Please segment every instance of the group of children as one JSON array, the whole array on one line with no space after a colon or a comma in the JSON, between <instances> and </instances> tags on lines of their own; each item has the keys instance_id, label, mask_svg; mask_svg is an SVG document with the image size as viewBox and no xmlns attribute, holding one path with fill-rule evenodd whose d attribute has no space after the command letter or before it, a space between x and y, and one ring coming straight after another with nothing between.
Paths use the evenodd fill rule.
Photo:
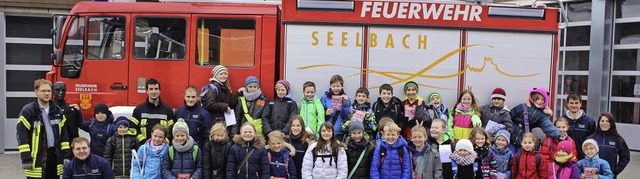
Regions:
<instances>
[{"instance_id":1,"label":"group of children","mask_svg":"<svg viewBox=\"0 0 640 179\"><path fill-rule=\"evenodd\" d=\"M168 130L163 124L153 126L150 138L140 146L134 135L128 133L129 122L126 117L119 117L113 122L113 117L105 106L99 105L95 108L95 118L78 126L90 133L92 138L92 151L107 158L119 178L290 178L419 178L588 178L595 175L599 178L614 177L606 161L597 157L598 143L588 139L582 146L587 158L577 161L576 143L567 135L568 121L561 117L551 124L547 106L549 102L548 91L541 88L533 89L525 103L509 110L503 105L506 98L505 91L497 87L492 93L492 103L481 107L470 90L463 91L451 111L443 104L441 95L436 92L429 94L427 101L418 96L419 85L411 80L403 86L407 97L403 101L393 95L393 88L388 84L381 85L378 99L373 104L369 103L369 92L367 88L358 88L353 101L343 90L344 81L340 75L333 75L330 80L330 89L318 99L314 82L304 82L300 109L289 93L290 84L282 79L275 84L276 98L271 102L262 94L257 77L247 77L244 87L238 90L238 103L235 108L237 124L230 126L215 119L210 131L208 140L198 141L189 135L189 127L182 118L177 121L171 131L172 142L166 141ZM548 137L541 142L529 131L535 127L541 127ZM226 112L231 110L229 103Z\"/></svg>"}]
</instances>

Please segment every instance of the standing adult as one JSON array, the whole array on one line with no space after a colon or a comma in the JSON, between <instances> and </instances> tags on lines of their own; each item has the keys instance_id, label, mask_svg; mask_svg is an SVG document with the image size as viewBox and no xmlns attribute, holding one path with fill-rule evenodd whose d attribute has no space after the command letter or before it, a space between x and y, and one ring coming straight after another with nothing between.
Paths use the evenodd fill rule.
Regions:
<instances>
[{"instance_id":1,"label":"standing adult","mask_svg":"<svg viewBox=\"0 0 640 179\"><path fill-rule=\"evenodd\" d=\"M574 140L576 144L582 144L586 140L588 136L592 135L596 129L596 124L594 119L586 114L581 108L581 96L577 93L570 93L567 97L567 111L563 115L563 117L567 118L569 122L569 128L566 133ZM582 149L582 145L576 145L577 149L578 159L584 158L584 153Z\"/></svg>"},{"instance_id":2,"label":"standing adult","mask_svg":"<svg viewBox=\"0 0 640 179\"><path fill-rule=\"evenodd\" d=\"M593 135L589 136L589 139L594 139L598 143L599 153L598 153L600 158L605 160L608 162L611 169L616 178L623 171L630 161L630 151L623 137L618 133L616 125L616 120L613 114L608 112L606 112L601 114L597 122L597 129Z\"/></svg>"},{"instance_id":3,"label":"standing adult","mask_svg":"<svg viewBox=\"0 0 640 179\"><path fill-rule=\"evenodd\" d=\"M198 145L203 146L209 139L209 131L212 126L212 120L210 114L203 108L198 104L198 95L197 88L193 86L188 86L184 92L184 103L185 105L177 109L175 114L177 119L183 118L189 129L189 135L195 140Z\"/></svg>"},{"instance_id":4,"label":"standing adult","mask_svg":"<svg viewBox=\"0 0 640 179\"><path fill-rule=\"evenodd\" d=\"M168 128L174 124L175 122L173 111L169 106L163 103L160 97L161 87L159 82L156 79L152 78L146 81L146 89L147 97L144 103L140 104L133 111L132 118L130 119L133 124L133 128L137 130L137 138L140 143L144 143L147 139L151 138L152 129L150 130L155 124L160 124Z\"/></svg>"},{"instance_id":5,"label":"standing adult","mask_svg":"<svg viewBox=\"0 0 640 179\"><path fill-rule=\"evenodd\" d=\"M227 131L231 131L231 126L226 125L224 114L226 112L230 112L232 108L230 107L236 107L237 103L237 97L233 97L230 88L228 79L229 75L227 68L221 65L218 65L212 69L212 78L209 79L210 83L203 87L200 94L202 106L210 113L214 124L217 123L223 123L227 127ZM230 132L229 135L233 135Z\"/></svg>"},{"instance_id":6,"label":"standing adult","mask_svg":"<svg viewBox=\"0 0 640 179\"><path fill-rule=\"evenodd\" d=\"M79 136L78 131L78 122L83 122L83 116L82 112L77 104L67 104L65 99L66 93L66 84L63 82L56 82L53 86L53 91L55 99L54 103L61 108L64 115L67 120L66 121L67 130L70 139L74 139Z\"/></svg>"},{"instance_id":7,"label":"standing adult","mask_svg":"<svg viewBox=\"0 0 640 179\"><path fill-rule=\"evenodd\" d=\"M72 145L74 157L71 161L64 166L64 170L62 173L62 179L82 178L85 179L112 179L116 177L109 162L104 158L98 155L90 153L89 140L83 137L78 137L73 140Z\"/></svg>"},{"instance_id":8,"label":"standing adult","mask_svg":"<svg viewBox=\"0 0 640 179\"><path fill-rule=\"evenodd\" d=\"M17 141L23 168L27 178L59 178L63 167L63 163L70 159L69 144L69 139L65 123L66 121L61 109L57 105L50 101L52 92L52 83L44 79L39 79L34 81L34 91L37 97L36 101L30 103L24 106L21 111L17 126Z\"/></svg>"}]
</instances>

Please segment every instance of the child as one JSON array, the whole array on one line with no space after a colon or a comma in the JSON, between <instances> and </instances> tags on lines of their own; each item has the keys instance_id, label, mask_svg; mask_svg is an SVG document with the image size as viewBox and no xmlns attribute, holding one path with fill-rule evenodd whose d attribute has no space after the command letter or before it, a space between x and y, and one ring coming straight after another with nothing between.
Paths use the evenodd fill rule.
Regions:
<instances>
[{"instance_id":1,"label":"child","mask_svg":"<svg viewBox=\"0 0 640 179\"><path fill-rule=\"evenodd\" d=\"M554 156L557 153L558 147L559 142L564 141L568 141L572 144L572 148L570 149L574 149L567 152L571 153L575 157L577 157L576 145L572 138L567 135L568 127L568 121L565 117L560 117L553 122L556 127L561 133L561 137L559 137L563 140L557 140L551 137L546 137L541 146L541 148L540 152L542 155L544 161L548 163L549 163L553 162ZM574 162L578 161L574 158Z\"/></svg>"},{"instance_id":2,"label":"child","mask_svg":"<svg viewBox=\"0 0 640 179\"><path fill-rule=\"evenodd\" d=\"M578 161L577 166L580 171L580 178L585 178L589 179L591 177L595 178L597 176L598 179L613 179L614 177L608 162L602 159L600 159L598 155L599 149L598 143L592 139L587 139L582 145L585 154L585 158Z\"/></svg>"},{"instance_id":3,"label":"child","mask_svg":"<svg viewBox=\"0 0 640 179\"><path fill-rule=\"evenodd\" d=\"M236 134L233 139L234 144L229 151L228 159L226 169L227 178L242 178L244 179L253 178L270 179L270 172L268 156L268 151L264 148L265 142L262 136L256 134L256 127L250 122L245 122L240 129L241 134Z\"/></svg>"},{"instance_id":4,"label":"child","mask_svg":"<svg viewBox=\"0 0 640 179\"><path fill-rule=\"evenodd\" d=\"M438 149L438 144L429 144L427 141L427 133L425 128L421 125L417 125L412 128L411 133L411 142L409 143L407 148L411 154L412 170L412 175L414 179L427 179L442 178L442 163L441 165Z\"/></svg>"},{"instance_id":5,"label":"child","mask_svg":"<svg viewBox=\"0 0 640 179\"><path fill-rule=\"evenodd\" d=\"M395 123L402 129L405 127L406 119L404 116L404 106L401 100L393 95L393 87L388 84L382 84L379 89L379 97L373 105L374 116L376 116L376 122L380 125L379 120L383 117L390 117L393 121Z\"/></svg>"},{"instance_id":6,"label":"child","mask_svg":"<svg viewBox=\"0 0 640 179\"><path fill-rule=\"evenodd\" d=\"M162 124L157 124L153 126L151 134L152 138L149 139L140 147L136 153L133 153L132 161L131 178L134 179L157 179L162 178L161 169L161 162L164 155L166 154L169 147L165 139L165 135L167 130Z\"/></svg>"},{"instance_id":7,"label":"child","mask_svg":"<svg viewBox=\"0 0 640 179\"><path fill-rule=\"evenodd\" d=\"M406 95L404 102L403 100L404 110L404 116L407 120L407 124L405 126L403 136L408 139L411 139L411 131L413 127L417 125L421 125L426 128L426 127L430 127L431 123L431 119L429 115L426 115L426 106L423 99L419 95L418 97L418 92L419 88L417 83L413 81L408 81L404 86L404 91Z\"/></svg>"},{"instance_id":8,"label":"child","mask_svg":"<svg viewBox=\"0 0 640 179\"><path fill-rule=\"evenodd\" d=\"M226 128L223 123L216 123L210 130L209 139L202 149L203 156L202 161L202 171L204 179L222 179L226 177L226 167L228 154L231 147L233 143L229 140Z\"/></svg>"},{"instance_id":9,"label":"child","mask_svg":"<svg viewBox=\"0 0 640 179\"><path fill-rule=\"evenodd\" d=\"M508 108L503 104L506 100L506 92L501 88L496 88L492 91L491 98L491 103L481 107L481 115L482 127L485 128L490 120L498 124L502 124L506 126L506 131L513 132L513 124Z\"/></svg>"},{"instance_id":10,"label":"child","mask_svg":"<svg viewBox=\"0 0 640 179\"><path fill-rule=\"evenodd\" d=\"M372 179L381 179L398 178L407 179L411 178L411 164L410 155L407 150L406 147L407 142L400 136L401 128L394 123L389 122L384 127L384 139L375 149L372 161L370 174Z\"/></svg>"},{"instance_id":11,"label":"child","mask_svg":"<svg viewBox=\"0 0 640 179\"><path fill-rule=\"evenodd\" d=\"M310 144L304 156L302 171L302 178L309 179L307 178L320 179L342 179L347 178L348 165L347 160L346 153L342 146L338 141L333 130L334 128L330 122L324 122L320 128L320 137L317 142Z\"/></svg>"},{"instance_id":12,"label":"child","mask_svg":"<svg viewBox=\"0 0 640 179\"><path fill-rule=\"evenodd\" d=\"M139 143L135 135L127 134L129 127L129 121L125 116L120 116L114 122L117 127L117 132L113 136L108 139L106 143L104 156L112 166L114 172L117 178L129 178L131 167L131 161L132 155L131 151L139 148Z\"/></svg>"},{"instance_id":13,"label":"child","mask_svg":"<svg viewBox=\"0 0 640 179\"><path fill-rule=\"evenodd\" d=\"M484 162L483 164L483 161L487 161L485 159L489 153L490 148L491 146L488 140L489 137L485 130L481 128L478 126L479 127L474 127L474 128L471 133L471 137L470 139L473 143L473 147L474 151L477 155L476 159L474 161L478 164L480 169L476 171L475 176L475 178L480 179L482 179L484 176L483 172L488 174L488 171L484 171L481 169L486 169L489 168L489 162Z\"/></svg>"},{"instance_id":14,"label":"child","mask_svg":"<svg viewBox=\"0 0 640 179\"><path fill-rule=\"evenodd\" d=\"M478 165L474 162L477 155L473 149L471 141L467 139L462 139L456 143L455 148L455 152L451 153L449 157L452 161L453 172L455 177L453 178L461 179L474 178L474 172L477 166Z\"/></svg>"},{"instance_id":15,"label":"child","mask_svg":"<svg viewBox=\"0 0 640 179\"><path fill-rule=\"evenodd\" d=\"M211 70L212 78L209 79L210 83L203 87L200 93L200 100L202 107L208 111L211 115L212 121L213 119L213 124L217 123L221 123L226 124L224 116L224 112L231 112L231 109L234 109L238 103L237 98L233 97L229 81L229 75L228 70L225 66L217 65ZM228 132L233 127L229 126L227 130ZM230 132L229 135L233 135Z\"/></svg>"},{"instance_id":16,"label":"child","mask_svg":"<svg viewBox=\"0 0 640 179\"><path fill-rule=\"evenodd\" d=\"M243 123L247 121L253 123L256 129L256 135L264 136L262 125L262 115L267 103L269 103L268 99L262 94L259 83L258 79L254 76L249 76L245 81L245 87L240 88L238 91L238 104L235 109L236 121L236 125L233 126L232 133L234 134L238 134L239 130L238 126Z\"/></svg>"},{"instance_id":17,"label":"child","mask_svg":"<svg viewBox=\"0 0 640 179\"><path fill-rule=\"evenodd\" d=\"M349 172L348 179L368 179L370 174L371 160L373 156L373 151L375 146L370 143L364 135L365 133L365 128L361 121L354 120L350 125L349 128L350 137L347 140L347 148L346 152Z\"/></svg>"},{"instance_id":18,"label":"child","mask_svg":"<svg viewBox=\"0 0 640 179\"><path fill-rule=\"evenodd\" d=\"M447 128L448 134L453 137L454 142L461 139L469 139L472 130L474 126L481 126L480 114L480 110L476 99L473 94L470 90L465 90L459 95L456 105L452 110L454 111L450 114Z\"/></svg>"},{"instance_id":19,"label":"child","mask_svg":"<svg viewBox=\"0 0 640 179\"><path fill-rule=\"evenodd\" d=\"M292 157L296 166L296 174L298 179L302 178L302 173L301 173L304 156L309 144L314 142L315 135L310 132L305 131L305 125L303 119L300 115L294 115L291 120L287 126L290 126L289 132L285 140L286 142L291 144L295 149L295 156Z\"/></svg>"},{"instance_id":20,"label":"child","mask_svg":"<svg viewBox=\"0 0 640 179\"><path fill-rule=\"evenodd\" d=\"M534 151L534 147L536 144L537 139L533 133L528 132L523 135L521 142L522 149L513 157L511 168L512 175L514 179L535 178L547 178L547 169L545 164L542 160L539 151Z\"/></svg>"},{"instance_id":21,"label":"child","mask_svg":"<svg viewBox=\"0 0 640 179\"><path fill-rule=\"evenodd\" d=\"M285 133L288 133L289 128L287 125L291 119L293 115L297 114L298 107L296 102L294 101L289 93L290 89L290 85L288 81L284 80L281 80L275 83L276 96L274 100L269 102L264 111L262 117L263 128L265 134L269 134L272 131L276 130L280 130Z\"/></svg>"},{"instance_id":22,"label":"child","mask_svg":"<svg viewBox=\"0 0 640 179\"><path fill-rule=\"evenodd\" d=\"M377 125L371 108L371 104L368 101L369 97L369 93L368 89L364 87L360 87L356 92L355 100L352 104L352 106L349 111L349 118L342 125L342 130L348 131L351 121L356 120L361 121L364 127L364 136L367 140L371 140L375 138L375 134L377 129ZM350 134L345 134L346 136Z\"/></svg>"},{"instance_id":23,"label":"child","mask_svg":"<svg viewBox=\"0 0 640 179\"><path fill-rule=\"evenodd\" d=\"M304 97L301 102L301 109L299 114L304 120L304 125L306 126L305 130L311 132L317 137L319 136L319 129L321 125L325 122L325 113L324 108L319 98L315 97L316 91L316 86L314 82L308 81L303 84L303 89Z\"/></svg>"},{"instance_id":24,"label":"child","mask_svg":"<svg viewBox=\"0 0 640 179\"><path fill-rule=\"evenodd\" d=\"M560 142L557 146L557 151L554 156L553 162L548 166L548 175L549 173L548 179L579 179L579 170L574 160L575 160L576 155L571 152L575 150L573 141L565 140Z\"/></svg>"},{"instance_id":25,"label":"child","mask_svg":"<svg viewBox=\"0 0 640 179\"><path fill-rule=\"evenodd\" d=\"M340 75L333 75L330 80L330 88L321 98L322 104L324 107L327 121L334 125L334 130L338 137L338 141L343 141L343 135L342 128L343 120L349 118L349 109L351 105L350 100L343 90L344 80Z\"/></svg>"},{"instance_id":26,"label":"child","mask_svg":"<svg viewBox=\"0 0 640 179\"><path fill-rule=\"evenodd\" d=\"M432 92L428 97L429 103L427 107L427 113L431 119L441 119L445 121L445 125L448 120L449 112L447 107L442 102L442 98L440 94L436 92Z\"/></svg>"},{"instance_id":27,"label":"child","mask_svg":"<svg viewBox=\"0 0 640 179\"><path fill-rule=\"evenodd\" d=\"M438 147L438 151L440 155L440 161L442 164L443 173L442 171L443 178L448 179L454 178L453 177L452 164L448 157L448 156L453 150L451 141L449 135L445 133L446 127L446 122L442 119L434 119L431 124L429 136L428 143L434 144Z\"/></svg>"},{"instance_id":28,"label":"child","mask_svg":"<svg viewBox=\"0 0 640 179\"><path fill-rule=\"evenodd\" d=\"M515 146L516 148L520 148L521 141L524 133L529 132L535 128L540 127L544 133L548 136L558 140L560 139L560 131L553 125L549 119L549 116L551 116L552 112L547 106L550 101L549 97L550 93L544 88L534 88L529 94L529 98L523 103L516 106L510 110L510 113L514 127L513 131L511 133L511 141Z\"/></svg>"},{"instance_id":29,"label":"child","mask_svg":"<svg viewBox=\"0 0 640 179\"><path fill-rule=\"evenodd\" d=\"M163 178L176 178L180 179L201 178L202 176L202 155L196 142L189 134L189 128L187 124L183 119L180 119L174 124L172 132L173 136L172 144L163 158L161 167Z\"/></svg>"},{"instance_id":30,"label":"child","mask_svg":"<svg viewBox=\"0 0 640 179\"><path fill-rule=\"evenodd\" d=\"M296 153L294 147L290 144L285 142L283 138L284 134L277 130L272 132L268 134L269 139L268 152L268 157L270 169L270 175L271 179L296 179L297 176L295 164L291 157L295 156Z\"/></svg>"},{"instance_id":31,"label":"child","mask_svg":"<svg viewBox=\"0 0 640 179\"><path fill-rule=\"evenodd\" d=\"M101 103L97 105L94 109L94 118L87 121L77 120L79 128L89 133L91 141L91 153L96 155L103 156L107 139L113 135L116 131L116 126L113 124L114 118L111 112L106 105Z\"/></svg>"},{"instance_id":32,"label":"child","mask_svg":"<svg viewBox=\"0 0 640 179\"><path fill-rule=\"evenodd\" d=\"M506 130L499 130L496 134L494 141L495 141L495 144L491 146L490 152L488 156L487 155L487 160L490 162L491 176L495 176L499 179L507 179L511 178L511 171L512 159L514 155L508 147L510 138L510 133Z\"/></svg>"}]
</instances>

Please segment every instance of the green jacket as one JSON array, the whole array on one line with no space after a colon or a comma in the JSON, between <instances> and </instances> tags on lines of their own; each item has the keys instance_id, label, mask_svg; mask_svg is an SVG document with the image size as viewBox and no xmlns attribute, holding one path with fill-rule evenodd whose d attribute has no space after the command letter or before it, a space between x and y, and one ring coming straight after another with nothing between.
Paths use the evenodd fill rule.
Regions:
<instances>
[{"instance_id":1,"label":"green jacket","mask_svg":"<svg viewBox=\"0 0 640 179\"><path fill-rule=\"evenodd\" d=\"M305 126L310 128L315 135L318 136L319 134L321 124L325 122L325 111L323 106L319 98L317 97L313 97L315 98L311 101L307 101L303 96L302 102L301 100L300 116L304 119L305 125Z\"/></svg>"}]
</instances>

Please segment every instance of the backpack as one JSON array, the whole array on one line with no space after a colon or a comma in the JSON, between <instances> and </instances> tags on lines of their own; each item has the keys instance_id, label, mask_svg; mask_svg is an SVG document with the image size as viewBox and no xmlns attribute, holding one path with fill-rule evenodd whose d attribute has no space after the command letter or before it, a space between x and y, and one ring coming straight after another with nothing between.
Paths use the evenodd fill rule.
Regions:
<instances>
[{"instance_id":1,"label":"backpack","mask_svg":"<svg viewBox=\"0 0 640 179\"><path fill-rule=\"evenodd\" d=\"M521 151L517 153L515 157L516 161L515 166L516 164L516 171L511 171L515 173L513 176L516 176L517 174L517 170L519 170L520 159L521 157L522 152ZM540 153L535 153L535 157L536 169L538 169L540 168L541 158Z\"/></svg>"},{"instance_id":2,"label":"backpack","mask_svg":"<svg viewBox=\"0 0 640 179\"><path fill-rule=\"evenodd\" d=\"M212 89L215 93L217 96L219 93L218 89L214 84L210 83L209 84L204 86L205 87L202 87L200 94L200 99L201 103L205 102L206 100L205 101L206 91L207 93L209 89Z\"/></svg>"},{"instance_id":3,"label":"backpack","mask_svg":"<svg viewBox=\"0 0 640 179\"><path fill-rule=\"evenodd\" d=\"M193 145L192 155L194 162L194 163L198 163L197 162L198 146L199 145ZM174 146L170 146L168 151L171 162L172 161L174 160Z\"/></svg>"},{"instance_id":4,"label":"backpack","mask_svg":"<svg viewBox=\"0 0 640 179\"><path fill-rule=\"evenodd\" d=\"M278 163L276 160L275 164L273 161L272 163L272 156L270 152L266 152L268 153L268 158L269 164L272 164L277 166L275 167L279 166L284 165L285 171L287 174L287 176L289 172L288 169L288 164L289 160L285 158L284 161L284 163Z\"/></svg>"},{"instance_id":5,"label":"backpack","mask_svg":"<svg viewBox=\"0 0 640 179\"><path fill-rule=\"evenodd\" d=\"M384 161L387 154L387 152L386 148L382 147L380 149L380 154L379 152L380 158L380 162L379 167L381 167L382 166ZM397 148L397 149L399 156L399 160L401 165L403 164L404 150L405 149L401 147Z\"/></svg>"},{"instance_id":6,"label":"backpack","mask_svg":"<svg viewBox=\"0 0 640 179\"><path fill-rule=\"evenodd\" d=\"M328 157L333 158L335 165L336 169L338 165L337 163L338 161L338 154L339 152L334 153L336 154L326 155L318 155L317 152L317 147L312 150L313 156L313 167L315 167L315 164L316 160L318 157L323 158L323 162L324 162L324 158Z\"/></svg>"}]
</instances>

